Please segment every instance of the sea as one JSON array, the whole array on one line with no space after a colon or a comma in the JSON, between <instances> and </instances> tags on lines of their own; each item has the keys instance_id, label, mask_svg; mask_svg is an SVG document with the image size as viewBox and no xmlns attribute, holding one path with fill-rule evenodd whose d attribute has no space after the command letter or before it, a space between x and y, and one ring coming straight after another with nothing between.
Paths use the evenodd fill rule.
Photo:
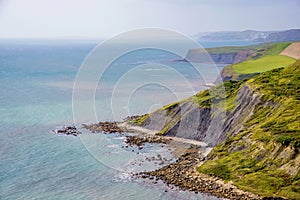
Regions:
<instances>
[{"instance_id":1,"label":"sea","mask_svg":"<svg viewBox=\"0 0 300 200\"><path fill-rule=\"evenodd\" d=\"M84 101L79 109L74 107L74 102L73 86L78 77L80 69L90 53L98 44L94 41L7 39L1 39L0 44L0 195L0 200L35 199L99 199L108 200L131 199L156 200L191 199L218 199L210 195L172 189L162 183L154 184L150 181L133 178L131 174L139 171L156 169L167 163L174 162L170 147L154 144L147 144L144 149L139 150L134 147L124 148L125 134L95 134L81 128L82 123L92 123L96 121L107 121L120 120L129 115L138 115L153 111L166 104L185 98L198 91L206 88L203 77L193 71L190 64L179 60L178 56L161 50L146 49L129 53L115 60L99 79L98 85L95 90L94 111L96 118L90 118L83 112L78 119L74 120L74 109L86 110ZM53 134L53 130L70 125L76 125L82 133L79 137ZM223 42L210 42L200 44L205 47L211 47L231 45ZM188 84L178 78L168 66L172 67L180 76L188 80ZM158 157L164 157L164 164L154 160ZM79 86L81 90L89 88L88 84ZM233 45L246 45L242 42L234 42ZM210 66L205 66L202 70L210 71ZM223 66L219 65L214 68L220 71ZM107 51L115 51L115 46ZM215 73L208 78L214 79ZM129 69L134 69L131 73L127 73ZM152 157L152 162L146 159ZM175 90L167 84L174 86ZM169 80L164 82L159 80ZM146 84L142 83L147 80Z\"/></svg>"}]
</instances>

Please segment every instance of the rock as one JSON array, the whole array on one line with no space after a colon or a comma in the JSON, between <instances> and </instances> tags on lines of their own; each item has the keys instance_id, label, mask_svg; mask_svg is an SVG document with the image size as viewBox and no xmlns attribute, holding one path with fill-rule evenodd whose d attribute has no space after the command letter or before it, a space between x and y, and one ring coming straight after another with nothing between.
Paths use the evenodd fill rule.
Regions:
<instances>
[{"instance_id":1,"label":"rock","mask_svg":"<svg viewBox=\"0 0 300 200\"><path fill-rule=\"evenodd\" d=\"M139 173L141 178L148 178L151 180L153 180L155 176L155 181L162 180L168 187L170 184L170 188L175 186L182 190L187 190L192 191L196 194L200 192L209 193L218 197L228 198L233 199L261 199L261 197L252 194L247 192L239 191L235 190L235 188L226 186L226 187L218 182L216 178L205 175L199 173L195 173L194 170L197 165L201 159L198 152L199 149L195 147L190 147L192 148L187 149L187 152L180 156L175 163L172 163L159 169L154 171L142 172ZM159 154L157 157L160 158ZM167 190L164 191L167 192Z\"/></svg>"},{"instance_id":2,"label":"rock","mask_svg":"<svg viewBox=\"0 0 300 200\"><path fill-rule=\"evenodd\" d=\"M62 127L63 128L57 130L53 130L54 133L57 134L62 134L69 135L78 136L76 135L81 134L75 126L66 126Z\"/></svg>"},{"instance_id":3,"label":"rock","mask_svg":"<svg viewBox=\"0 0 300 200\"><path fill-rule=\"evenodd\" d=\"M135 120L136 120L142 117L144 115L135 115L131 116L127 116L127 117L122 120L128 122Z\"/></svg>"},{"instance_id":4,"label":"rock","mask_svg":"<svg viewBox=\"0 0 300 200\"><path fill-rule=\"evenodd\" d=\"M126 136L125 143L131 146L138 146L139 151L140 150L143 149L143 145L146 143L159 143L166 144L170 142L170 140L160 136L154 136L149 135L145 136Z\"/></svg>"},{"instance_id":5,"label":"rock","mask_svg":"<svg viewBox=\"0 0 300 200\"><path fill-rule=\"evenodd\" d=\"M83 127L91 131L92 132L96 132L113 133L122 133L126 131L122 129L117 125L117 122L98 122L100 123L88 125L84 124L83 123Z\"/></svg>"}]
</instances>

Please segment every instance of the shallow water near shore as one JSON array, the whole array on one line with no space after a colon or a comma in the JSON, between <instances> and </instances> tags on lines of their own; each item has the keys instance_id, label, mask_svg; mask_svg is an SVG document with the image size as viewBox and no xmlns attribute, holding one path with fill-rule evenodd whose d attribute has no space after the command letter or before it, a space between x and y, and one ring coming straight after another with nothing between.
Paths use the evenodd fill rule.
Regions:
<instances>
[{"instance_id":1,"label":"shallow water near shore","mask_svg":"<svg viewBox=\"0 0 300 200\"><path fill-rule=\"evenodd\" d=\"M102 135L85 132L79 137L54 135L51 131L58 127L73 124L72 107L72 88L69 84L74 81L78 68L85 57L96 44L75 44L71 43L62 45L48 44L39 45L21 44L1 44L0 49L0 106L0 170L0 199L104 199L108 200L125 199L143 199L148 200L163 199L167 200L176 199L217 199L208 195L169 189L163 184L154 184L146 181L131 178L129 172L137 170L154 169L161 165L150 162L146 162L144 157L151 157L160 154L170 162L172 161L172 155L168 149L159 145L148 145L137 154L137 149L126 149L122 148L124 136L120 135ZM144 97L141 102L137 97L132 106L132 113L139 114L148 112L155 99L149 98L155 94L164 94L160 87L148 88L147 93L142 93ZM149 60L166 63L175 58L170 55L165 55L160 52L147 52L123 60L119 65L124 65L141 61L145 62ZM98 97L97 102L100 120L112 120L112 116L104 110L109 108L104 107L107 97ZM157 107L173 101L170 95L161 95ZM187 63L174 63L179 67L184 67ZM187 71L186 76L194 76ZM199 89L203 86L200 84Z\"/></svg>"}]
</instances>

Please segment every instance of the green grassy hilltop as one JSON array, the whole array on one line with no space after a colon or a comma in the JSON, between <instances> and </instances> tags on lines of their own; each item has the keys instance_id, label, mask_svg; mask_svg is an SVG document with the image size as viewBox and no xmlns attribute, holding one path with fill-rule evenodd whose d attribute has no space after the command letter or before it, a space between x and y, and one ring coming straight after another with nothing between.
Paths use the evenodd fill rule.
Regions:
<instances>
[{"instance_id":1,"label":"green grassy hilltop","mask_svg":"<svg viewBox=\"0 0 300 200\"><path fill-rule=\"evenodd\" d=\"M268 56L255 60L250 60L239 63L232 65L232 70L233 68L234 73L241 74L245 74L258 73L268 71L277 68L283 67L295 62L295 59L286 56L280 55L276 55L274 56Z\"/></svg>"},{"instance_id":2,"label":"green grassy hilltop","mask_svg":"<svg viewBox=\"0 0 300 200\"><path fill-rule=\"evenodd\" d=\"M287 56L279 55L284 49L288 47L292 43L284 42L279 43L275 43L256 45L247 46L242 48L243 50L247 49L252 51L252 53L245 61L238 63L226 66L222 71L222 75L225 79L238 80L242 79L245 77L249 77L249 75L264 72L269 70L286 66L295 62L295 59ZM220 53L229 51L233 48L232 47L220 48L219 51ZM213 49L210 51L218 51ZM237 50L241 49L240 46Z\"/></svg>"}]
</instances>

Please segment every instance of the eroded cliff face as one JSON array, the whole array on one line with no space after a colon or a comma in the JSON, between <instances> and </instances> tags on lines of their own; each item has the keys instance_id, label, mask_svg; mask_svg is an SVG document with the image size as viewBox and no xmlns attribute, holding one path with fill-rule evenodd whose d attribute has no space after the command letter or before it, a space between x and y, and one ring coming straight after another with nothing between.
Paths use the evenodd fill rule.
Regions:
<instances>
[{"instance_id":1,"label":"eroded cliff face","mask_svg":"<svg viewBox=\"0 0 300 200\"><path fill-rule=\"evenodd\" d=\"M202 165L197 168L199 172L213 175L228 181L245 190L264 196L283 197L291 199L300 199L300 102L300 84L299 80L300 70L300 59L294 64L284 68L276 69L262 73L247 81L232 81L224 82L224 87L227 92L223 95L218 95L222 87L218 86L213 87L209 90L202 91L192 97L177 103L170 104L148 115L140 121L140 125L150 129L154 129L160 134L170 135L204 141L214 147Z\"/></svg>"},{"instance_id":2,"label":"eroded cliff face","mask_svg":"<svg viewBox=\"0 0 300 200\"><path fill-rule=\"evenodd\" d=\"M247 59L253 52L252 50L242 50L238 52L218 53L209 53L210 58L211 56L212 61L216 63L217 64L232 64L241 62ZM203 62L203 56L204 52L198 49L192 49L188 51L188 52L185 59L191 62Z\"/></svg>"},{"instance_id":3,"label":"eroded cliff face","mask_svg":"<svg viewBox=\"0 0 300 200\"><path fill-rule=\"evenodd\" d=\"M239 187L264 196L275 196L284 197L290 199L300 199L300 120L300 106L299 102L300 98L300 84L299 80L300 68L300 59L292 65L284 68L271 70L260 74L246 82L247 86L240 89L236 99L237 105L233 111L227 117L228 126L226 135L221 135L220 142L209 154L206 161L198 169L200 172L214 175L232 182ZM222 136L228 137L225 141Z\"/></svg>"},{"instance_id":4,"label":"eroded cliff face","mask_svg":"<svg viewBox=\"0 0 300 200\"><path fill-rule=\"evenodd\" d=\"M167 106L152 113L149 116L141 125L146 128L157 131L159 133L166 135L204 141L212 146L214 146L225 140L229 136L233 135L238 132L243 127L243 123L251 116L256 105L261 102L260 97L254 94L248 86L244 85L238 92L236 96L235 103L236 104L234 109L226 112L226 102L222 105L218 103L218 107L213 106L209 107L201 107L190 99Z\"/></svg>"}]
</instances>

